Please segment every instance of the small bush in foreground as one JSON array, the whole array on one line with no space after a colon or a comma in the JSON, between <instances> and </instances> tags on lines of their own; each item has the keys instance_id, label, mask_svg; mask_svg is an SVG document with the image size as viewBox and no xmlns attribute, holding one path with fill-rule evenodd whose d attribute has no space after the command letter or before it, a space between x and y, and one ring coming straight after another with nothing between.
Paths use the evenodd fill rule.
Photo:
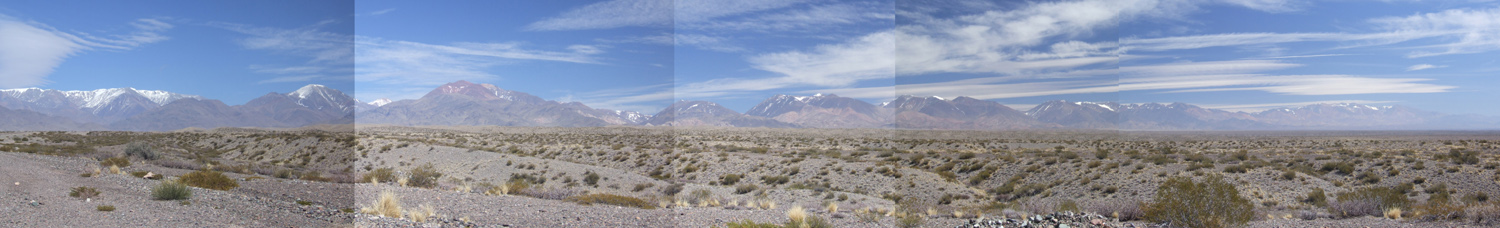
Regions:
<instances>
[{"instance_id":1,"label":"small bush in foreground","mask_svg":"<svg viewBox=\"0 0 1500 228\"><path fill-rule=\"evenodd\" d=\"M1411 202L1407 197L1398 190L1387 187L1374 187L1359 189L1351 192L1339 193L1336 197L1338 202L1330 204L1329 211L1337 216L1347 217L1364 216L1383 216L1383 212L1389 209L1409 209Z\"/></svg>"},{"instance_id":2,"label":"small bush in foreground","mask_svg":"<svg viewBox=\"0 0 1500 228\"><path fill-rule=\"evenodd\" d=\"M655 205L639 198L624 196L609 194L598 193L594 194L591 194L573 197L568 200L585 205L600 204L633 207L645 209L656 209Z\"/></svg>"},{"instance_id":3,"label":"small bush in foreground","mask_svg":"<svg viewBox=\"0 0 1500 228\"><path fill-rule=\"evenodd\" d=\"M220 172L214 171L200 170L202 171L195 171L181 176L178 181L188 185L201 188L227 191L238 187L237 181L224 175Z\"/></svg>"},{"instance_id":4,"label":"small bush in foreground","mask_svg":"<svg viewBox=\"0 0 1500 228\"><path fill-rule=\"evenodd\" d=\"M1172 178L1161 185L1156 192L1155 201L1145 209L1145 217L1151 221L1169 223L1175 226L1190 227L1228 227L1243 224L1254 218L1253 205L1249 200L1241 197L1234 185L1223 181L1221 176L1212 176L1199 183L1187 178Z\"/></svg>"},{"instance_id":5,"label":"small bush in foreground","mask_svg":"<svg viewBox=\"0 0 1500 228\"><path fill-rule=\"evenodd\" d=\"M443 174L439 172L430 163L414 168L410 171L411 175L408 185L413 187L430 188L436 187L439 179Z\"/></svg>"},{"instance_id":6,"label":"small bush in foreground","mask_svg":"<svg viewBox=\"0 0 1500 228\"><path fill-rule=\"evenodd\" d=\"M184 200L191 197L192 193L186 184L179 183L174 181L163 181L152 189L152 197L156 200Z\"/></svg>"},{"instance_id":7,"label":"small bush in foreground","mask_svg":"<svg viewBox=\"0 0 1500 228\"><path fill-rule=\"evenodd\" d=\"M110 205L101 205L96 207L96 210L105 212L114 211L116 208L114 206Z\"/></svg>"},{"instance_id":8,"label":"small bush in foreground","mask_svg":"<svg viewBox=\"0 0 1500 228\"><path fill-rule=\"evenodd\" d=\"M68 195L75 198L92 198L101 194L95 188L87 187L74 187Z\"/></svg>"}]
</instances>

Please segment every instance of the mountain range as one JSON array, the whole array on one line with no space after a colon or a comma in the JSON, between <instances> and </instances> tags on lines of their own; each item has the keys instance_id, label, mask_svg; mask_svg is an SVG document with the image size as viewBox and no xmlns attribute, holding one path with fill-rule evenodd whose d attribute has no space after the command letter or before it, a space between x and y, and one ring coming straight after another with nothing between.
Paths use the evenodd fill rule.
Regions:
<instances>
[{"instance_id":1,"label":"mountain range","mask_svg":"<svg viewBox=\"0 0 1500 228\"><path fill-rule=\"evenodd\" d=\"M877 104L831 94L817 94L810 96L776 95L741 113L708 101L679 101L654 114L594 108L581 103L552 101L522 92L502 89L494 85L458 81L437 87L419 99L393 101L388 99L361 102L342 92L320 85L307 85L289 93L269 93L242 105L229 106L217 100L163 91L122 88L85 91L64 91L34 88L0 90L0 130L99 130L166 131L187 128L244 127L296 127L321 124L460 125L590 127L622 125L649 126L704 126L792 128L876 128L996 130L1033 129L1211 130L1419 130L1442 129L1500 129L1497 118L1473 115L1454 115L1425 111L1403 106L1376 106L1348 103L1307 105L1254 112L1234 112L1180 103L1121 104L1114 102L1049 101L1025 110L1017 110L997 102L964 97L949 98L902 95L893 101Z\"/></svg>"}]
</instances>

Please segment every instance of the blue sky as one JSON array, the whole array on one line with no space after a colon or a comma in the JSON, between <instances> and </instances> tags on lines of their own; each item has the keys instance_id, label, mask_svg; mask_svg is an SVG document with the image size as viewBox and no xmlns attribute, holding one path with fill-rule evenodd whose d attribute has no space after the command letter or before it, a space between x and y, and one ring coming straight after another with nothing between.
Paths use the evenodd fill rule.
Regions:
<instances>
[{"instance_id":1,"label":"blue sky","mask_svg":"<svg viewBox=\"0 0 1500 228\"><path fill-rule=\"evenodd\" d=\"M326 84L347 92L357 88L358 99L416 99L438 85L459 80L487 83L553 100L582 102L594 107L654 113L675 100L709 100L742 112L774 94L831 93L879 104L901 94L948 97L967 96L996 101L1021 109L1050 100L1187 103L1239 112L1318 103L1356 102L1377 105L1403 105L1446 113L1499 115L1500 79L1500 2L1480 0L1437 1L1369 0L1106 0L1016 1L908 0L896 1L780 0L709 1L699 0L610 0L606 1L479 1L431 3L402 1L235 3L112 3L80 10L67 3L44 1L11 1L0 4L4 29L32 28L62 37L74 44L28 52L48 53L55 58L10 59L0 52L0 65L52 66L47 68L0 68L1 87L32 86L62 89L88 89L127 86L201 95L237 104L270 91L287 92L308 83ZM20 33L2 33L0 39L21 39Z\"/></svg>"},{"instance_id":2,"label":"blue sky","mask_svg":"<svg viewBox=\"0 0 1500 228\"><path fill-rule=\"evenodd\" d=\"M240 104L270 92L291 92L306 84L318 83L349 92L353 91L352 70L353 3L349 1L71 1L0 1L0 87L10 88L25 87L71 90L129 87L197 95L221 100L230 105ZM297 36L299 31L309 35L323 35L324 40L283 43L282 37Z\"/></svg>"}]
</instances>

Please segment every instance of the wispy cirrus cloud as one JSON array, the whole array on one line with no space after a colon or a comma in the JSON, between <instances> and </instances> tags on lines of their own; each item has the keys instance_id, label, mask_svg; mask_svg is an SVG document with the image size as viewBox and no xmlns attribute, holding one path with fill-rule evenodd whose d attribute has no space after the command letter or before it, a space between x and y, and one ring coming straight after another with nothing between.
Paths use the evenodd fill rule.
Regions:
<instances>
[{"instance_id":1,"label":"wispy cirrus cloud","mask_svg":"<svg viewBox=\"0 0 1500 228\"><path fill-rule=\"evenodd\" d=\"M388 13L396 11L396 8L390 8L386 9L370 12L369 15L375 16L379 15L383 15Z\"/></svg>"},{"instance_id":2,"label":"wispy cirrus cloud","mask_svg":"<svg viewBox=\"0 0 1500 228\"><path fill-rule=\"evenodd\" d=\"M0 15L0 88L12 88L42 85L47 83L46 77L52 73L64 60L75 55L97 48L113 50L130 50L145 45L170 39L161 33L171 29L172 25L157 19L139 19L128 24L137 30L126 34L96 36L80 32L76 34L64 32L42 23L25 21L5 15Z\"/></svg>"},{"instance_id":3,"label":"wispy cirrus cloud","mask_svg":"<svg viewBox=\"0 0 1500 228\"><path fill-rule=\"evenodd\" d=\"M594 45L569 45L565 51L546 51L529 48L519 42L462 42L447 44L434 44L358 36L356 40L356 82L388 87L403 88L420 88L425 87L429 89L433 86L460 80L483 80L497 78L488 69L494 66L530 61L545 61L587 64L601 64L594 57L607 52L603 47ZM387 93L395 99L420 97L420 93L407 94ZM369 94L382 94L373 91Z\"/></svg>"},{"instance_id":4,"label":"wispy cirrus cloud","mask_svg":"<svg viewBox=\"0 0 1500 228\"><path fill-rule=\"evenodd\" d=\"M1334 48L1344 48L1389 45L1420 40L1434 39L1436 44L1406 47L1419 50L1408 53L1407 58L1417 58L1443 55L1480 53L1500 50L1500 7L1487 9L1453 9L1435 13L1425 13L1402 17L1381 17L1368 20L1374 32L1359 33L1231 33L1151 38L1122 37L1123 49L1130 51L1158 51L1196 49L1215 47L1307 42L1334 42L1342 43Z\"/></svg>"},{"instance_id":5,"label":"wispy cirrus cloud","mask_svg":"<svg viewBox=\"0 0 1500 228\"><path fill-rule=\"evenodd\" d=\"M525 29L540 31L604 29L633 26L658 27L672 26L676 23L695 23L715 18L786 7L803 2L802 0L755 0L733 1L694 0L613 0L588 5L573 9L556 16L529 24Z\"/></svg>"},{"instance_id":6,"label":"wispy cirrus cloud","mask_svg":"<svg viewBox=\"0 0 1500 228\"><path fill-rule=\"evenodd\" d=\"M1319 101L1293 102L1269 103L1241 104L1196 104L1202 108L1217 109L1234 112L1259 112L1279 108L1290 108L1318 104L1332 104L1349 103L1370 105L1371 104L1379 104L1396 103L1397 101L1361 100L1321 100ZM1167 102L1157 102L1160 103L1169 103Z\"/></svg>"},{"instance_id":7,"label":"wispy cirrus cloud","mask_svg":"<svg viewBox=\"0 0 1500 228\"><path fill-rule=\"evenodd\" d=\"M1416 64L1418 65L1414 65L1407 68L1407 71L1414 71L1428 69L1441 68L1446 67L1448 66L1442 65L1420 64Z\"/></svg>"},{"instance_id":8,"label":"wispy cirrus cloud","mask_svg":"<svg viewBox=\"0 0 1500 228\"><path fill-rule=\"evenodd\" d=\"M327 31L340 22L336 20L326 20L318 23L296 28L287 28L267 27L225 22L210 22L205 25L239 33L246 36L235 40L236 44L248 50L264 51L308 59L304 64L290 66L252 65L247 67L254 72L271 75L273 77L256 82L260 84L283 83L300 83L331 80L353 80L354 64L354 35Z\"/></svg>"}]
</instances>

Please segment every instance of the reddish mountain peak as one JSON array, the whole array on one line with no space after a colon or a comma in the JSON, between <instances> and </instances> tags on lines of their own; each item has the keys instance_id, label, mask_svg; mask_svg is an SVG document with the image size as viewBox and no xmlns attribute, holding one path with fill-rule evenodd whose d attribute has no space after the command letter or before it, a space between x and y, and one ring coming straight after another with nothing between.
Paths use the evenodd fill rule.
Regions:
<instances>
[{"instance_id":1,"label":"reddish mountain peak","mask_svg":"<svg viewBox=\"0 0 1500 228\"><path fill-rule=\"evenodd\" d=\"M438 87L426 95L426 97L445 94L461 95L484 100L499 99L510 99L506 96L509 92L490 84L478 84L462 80L446 84Z\"/></svg>"}]
</instances>

